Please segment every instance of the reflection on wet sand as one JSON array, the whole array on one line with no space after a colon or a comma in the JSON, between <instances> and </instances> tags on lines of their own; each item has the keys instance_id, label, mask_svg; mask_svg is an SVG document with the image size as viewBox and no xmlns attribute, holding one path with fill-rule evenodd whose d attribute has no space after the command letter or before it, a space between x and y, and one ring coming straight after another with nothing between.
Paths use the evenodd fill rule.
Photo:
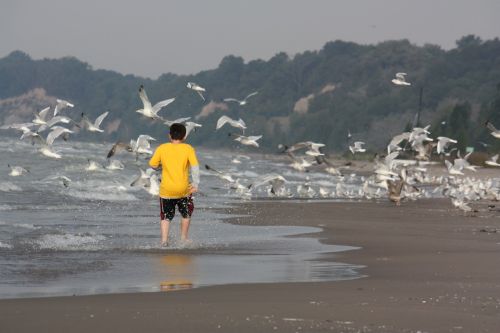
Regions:
<instances>
[{"instance_id":1,"label":"reflection on wet sand","mask_svg":"<svg viewBox=\"0 0 500 333\"><path fill-rule=\"evenodd\" d=\"M167 279L160 282L160 291L168 291L181 290L193 288L193 278L196 273L196 267L195 259L189 255L179 254L168 254L160 257L160 262L161 276Z\"/></svg>"}]
</instances>

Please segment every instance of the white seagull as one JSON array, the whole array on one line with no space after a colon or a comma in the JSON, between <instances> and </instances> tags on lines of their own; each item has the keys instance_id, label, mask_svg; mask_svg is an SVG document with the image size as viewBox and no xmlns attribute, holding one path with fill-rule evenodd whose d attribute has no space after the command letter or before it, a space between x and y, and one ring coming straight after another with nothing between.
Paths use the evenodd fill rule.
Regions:
<instances>
[{"instance_id":1,"label":"white seagull","mask_svg":"<svg viewBox=\"0 0 500 333\"><path fill-rule=\"evenodd\" d=\"M456 145L457 141L446 137L441 137L441 136L436 139L438 140L437 147L437 153L439 154L444 153L444 151L449 144L454 143L455 143Z\"/></svg>"},{"instance_id":2,"label":"white seagull","mask_svg":"<svg viewBox=\"0 0 500 333\"><path fill-rule=\"evenodd\" d=\"M56 100L57 104L55 107L54 112L54 116L55 116L63 109L69 107L73 108L74 106L75 105L65 100L58 99Z\"/></svg>"},{"instance_id":3,"label":"white seagull","mask_svg":"<svg viewBox=\"0 0 500 333\"><path fill-rule=\"evenodd\" d=\"M193 82L188 82L186 87L197 92L200 97L201 97L203 101L205 101L205 97L203 96L202 92L206 92L206 89L197 84Z\"/></svg>"},{"instance_id":4,"label":"white seagull","mask_svg":"<svg viewBox=\"0 0 500 333\"><path fill-rule=\"evenodd\" d=\"M499 165L498 160L499 154L495 154L497 155L492 156L489 160L485 161L485 164L490 166L499 167L500 167L500 163Z\"/></svg>"},{"instance_id":5,"label":"white seagull","mask_svg":"<svg viewBox=\"0 0 500 333\"><path fill-rule=\"evenodd\" d=\"M186 138L191 132L195 132L197 128L203 127L201 126L203 125L193 122L188 121L185 123L186 131L186 136L185 134Z\"/></svg>"},{"instance_id":6,"label":"white seagull","mask_svg":"<svg viewBox=\"0 0 500 333\"><path fill-rule=\"evenodd\" d=\"M50 109L50 107L46 107L48 108L45 108L38 113L36 113L34 114L35 118L32 122L37 125L43 125L47 123L47 115Z\"/></svg>"},{"instance_id":7,"label":"white seagull","mask_svg":"<svg viewBox=\"0 0 500 333\"><path fill-rule=\"evenodd\" d=\"M101 129L100 130L100 126L105 117L110 113L107 111L97 117L94 123L91 122L89 118L86 117L84 113L81 114L82 118L83 126L86 129L91 132L99 132L101 133L105 131Z\"/></svg>"},{"instance_id":8,"label":"white seagull","mask_svg":"<svg viewBox=\"0 0 500 333\"><path fill-rule=\"evenodd\" d=\"M357 152L361 152L359 153L366 152L366 148L365 150L362 146L366 143L360 141L356 141L353 146L349 146L349 149L353 155L354 154Z\"/></svg>"},{"instance_id":9,"label":"white seagull","mask_svg":"<svg viewBox=\"0 0 500 333\"><path fill-rule=\"evenodd\" d=\"M246 128L247 128L245 123L241 118L237 121L234 120L227 116L222 116L218 119L217 123L216 128L217 131L219 129L227 123L231 126L233 127L242 129L243 133Z\"/></svg>"},{"instance_id":10,"label":"white seagull","mask_svg":"<svg viewBox=\"0 0 500 333\"><path fill-rule=\"evenodd\" d=\"M222 100L225 102L235 102L242 106L246 105L247 103L248 98L249 98L258 94L258 93L259 92L255 91L246 96L243 100L239 100L234 98L226 98Z\"/></svg>"},{"instance_id":11,"label":"white seagull","mask_svg":"<svg viewBox=\"0 0 500 333\"><path fill-rule=\"evenodd\" d=\"M496 129L496 127L489 121L488 120L485 124L485 125L491 132L490 134L496 138L499 138L500 140L500 130Z\"/></svg>"},{"instance_id":12,"label":"white seagull","mask_svg":"<svg viewBox=\"0 0 500 333\"><path fill-rule=\"evenodd\" d=\"M183 117L185 118L180 118L173 120L166 120L165 119L164 124L168 126L172 126L174 123L178 123L182 124L191 119L191 117Z\"/></svg>"},{"instance_id":13,"label":"white seagull","mask_svg":"<svg viewBox=\"0 0 500 333\"><path fill-rule=\"evenodd\" d=\"M401 73L396 73L396 78L395 78L391 80L393 84L398 85L409 86L412 84L408 82L407 82L405 77L407 74L408 73L403 73L399 72Z\"/></svg>"},{"instance_id":14,"label":"white seagull","mask_svg":"<svg viewBox=\"0 0 500 333\"><path fill-rule=\"evenodd\" d=\"M143 104L143 109L136 110L136 112L141 114L148 118L155 120L160 119L158 120L163 120L158 114L159 110L173 102L175 98L166 99L157 103L153 106L149 100L143 85L141 85L139 91L139 96Z\"/></svg>"},{"instance_id":15,"label":"white seagull","mask_svg":"<svg viewBox=\"0 0 500 333\"><path fill-rule=\"evenodd\" d=\"M229 133L229 136L235 136L235 138L234 140L239 142L244 145L259 147L259 144L256 142L263 137L261 136L263 135L255 136L246 136L235 134Z\"/></svg>"},{"instance_id":16,"label":"white seagull","mask_svg":"<svg viewBox=\"0 0 500 333\"><path fill-rule=\"evenodd\" d=\"M29 173L29 170L26 168L19 166L11 166L9 163L8 166L11 170L9 174L9 176L22 176L24 172L25 173Z\"/></svg>"}]
</instances>

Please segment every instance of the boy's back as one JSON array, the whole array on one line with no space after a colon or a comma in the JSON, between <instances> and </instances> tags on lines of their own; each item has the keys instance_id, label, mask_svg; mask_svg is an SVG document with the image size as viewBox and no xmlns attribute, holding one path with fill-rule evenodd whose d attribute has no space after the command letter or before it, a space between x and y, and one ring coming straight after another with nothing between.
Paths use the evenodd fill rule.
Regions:
<instances>
[{"instance_id":1,"label":"boy's back","mask_svg":"<svg viewBox=\"0 0 500 333\"><path fill-rule=\"evenodd\" d=\"M151 167L155 168L162 167L162 179L160 187L160 197L165 198L181 198L187 196L189 193L189 167L197 166L198 164L194 148L190 145L185 143L166 143L159 146L156 150L149 163Z\"/></svg>"}]
</instances>

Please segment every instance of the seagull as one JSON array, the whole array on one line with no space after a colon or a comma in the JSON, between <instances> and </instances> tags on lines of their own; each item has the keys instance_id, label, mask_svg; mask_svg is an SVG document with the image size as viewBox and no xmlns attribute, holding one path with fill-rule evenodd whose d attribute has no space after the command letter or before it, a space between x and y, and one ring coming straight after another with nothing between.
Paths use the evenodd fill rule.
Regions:
<instances>
[{"instance_id":1,"label":"seagull","mask_svg":"<svg viewBox=\"0 0 500 333\"><path fill-rule=\"evenodd\" d=\"M457 141L446 137L441 137L441 136L436 139L438 140L437 147L437 153L439 154L444 153L444 151L448 144L455 143L456 145Z\"/></svg>"},{"instance_id":2,"label":"seagull","mask_svg":"<svg viewBox=\"0 0 500 333\"><path fill-rule=\"evenodd\" d=\"M11 166L9 163L8 166L11 170L9 174L9 176L14 176L14 177L18 176L22 176L24 172L25 173L29 173L29 170L26 168L19 166Z\"/></svg>"},{"instance_id":3,"label":"seagull","mask_svg":"<svg viewBox=\"0 0 500 333\"><path fill-rule=\"evenodd\" d=\"M396 73L396 78L395 78L390 81L396 85L400 85L409 86L412 84L408 82L407 83L405 76L408 74L406 73Z\"/></svg>"},{"instance_id":4,"label":"seagull","mask_svg":"<svg viewBox=\"0 0 500 333\"><path fill-rule=\"evenodd\" d=\"M206 91L206 89L197 84L193 82L188 82L186 87L192 90L196 91L203 101L205 101L205 98L202 93Z\"/></svg>"},{"instance_id":5,"label":"seagull","mask_svg":"<svg viewBox=\"0 0 500 333\"><path fill-rule=\"evenodd\" d=\"M490 166L499 167L500 167L500 164L497 162L498 160L499 155L497 154L493 156L489 159L490 160L485 161L485 164Z\"/></svg>"},{"instance_id":6,"label":"seagull","mask_svg":"<svg viewBox=\"0 0 500 333\"><path fill-rule=\"evenodd\" d=\"M127 150L129 152L133 152L132 146L129 144L121 142L118 142L114 144L109 152L108 151L107 158L109 158L123 150Z\"/></svg>"},{"instance_id":7,"label":"seagull","mask_svg":"<svg viewBox=\"0 0 500 333\"><path fill-rule=\"evenodd\" d=\"M360 153L366 152L366 148L365 150L362 146L366 143L360 141L356 141L353 146L349 146L349 149L353 155L354 154L357 152L361 152Z\"/></svg>"},{"instance_id":8,"label":"seagull","mask_svg":"<svg viewBox=\"0 0 500 333\"><path fill-rule=\"evenodd\" d=\"M44 124L43 124L38 128L37 133L39 133L44 131L50 128L56 124L59 123L67 124L71 123L77 127L80 128L81 126L75 122L75 121L68 117L64 116L54 116Z\"/></svg>"},{"instance_id":9,"label":"seagull","mask_svg":"<svg viewBox=\"0 0 500 333\"><path fill-rule=\"evenodd\" d=\"M170 121L171 120L166 120L165 119L164 124L168 126L172 126L175 123L181 123L179 124L185 123L190 119L192 118L190 117L183 117L185 118L180 118Z\"/></svg>"},{"instance_id":10,"label":"seagull","mask_svg":"<svg viewBox=\"0 0 500 333\"><path fill-rule=\"evenodd\" d=\"M248 189L255 188L268 184L272 185L271 186L270 193L274 195L280 195L282 194L284 189L284 185L287 181L286 180L283 176L276 174L271 174L264 176L248 186Z\"/></svg>"},{"instance_id":11,"label":"seagull","mask_svg":"<svg viewBox=\"0 0 500 333\"><path fill-rule=\"evenodd\" d=\"M231 183L235 183L237 181L228 173L224 173L213 168L206 164L205 165L205 169L213 172L220 178Z\"/></svg>"},{"instance_id":12,"label":"seagull","mask_svg":"<svg viewBox=\"0 0 500 333\"><path fill-rule=\"evenodd\" d=\"M244 145L259 147L259 145L256 141L262 138L262 135L256 136L246 136L235 134L229 133L229 136L235 136L235 138L234 140L239 142Z\"/></svg>"},{"instance_id":13,"label":"seagull","mask_svg":"<svg viewBox=\"0 0 500 333\"><path fill-rule=\"evenodd\" d=\"M156 139L148 135L139 135L139 136L136 141L132 140L130 142L130 146L132 147L132 151L136 153L136 159L138 159L138 155L141 154L153 155L153 151L149 148L151 148L150 142L152 141L156 141Z\"/></svg>"},{"instance_id":14,"label":"seagull","mask_svg":"<svg viewBox=\"0 0 500 333\"><path fill-rule=\"evenodd\" d=\"M259 92L255 91L246 96L243 100L239 100L234 98L226 98L222 100L225 102L235 102L239 104L241 106L243 106L247 104L247 99L258 94L258 93Z\"/></svg>"},{"instance_id":15,"label":"seagull","mask_svg":"<svg viewBox=\"0 0 500 333\"><path fill-rule=\"evenodd\" d=\"M222 116L218 119L217 123L216 128L217 131L219 129L227 123L231 126L233 127L242 129L243 133L246 128L247 128L245 123L241 118L237 121L234 120L227 116Z\"/></svg>"},{"instance_id":16,"label":"seagull","mask_svg":"<svg viewBox=\"0 0 500 333\"><path fill-rule=\"evenodd\" d=\"M71 183L71 179L65 176L61 175L53 175L55 176L50 176L44 179L49 180L60 180L62 181L62 185L67 188L70 184Z\"/></svg>"},{"instance_id":17,"label":"seagull","mask_svg":"<svg viewBox=\"0 0 500 333\"><path fill-rule=\"evenodd\" d=\"M149 187L151 184L150 177L154 174L155 170L151 168L149 168L145 171L140 168L139 167L140 175L136 177L130 185L131 187L140 186L145 187Z\"/></svg>"},{"instance_id":18,"label":"seagull","mask_svg":"<svg viewBox=\"0 0 500 333\"><path fill-rule=\"evenodd\" d=\"M485 125L491 132L490 134L496 138L499 138L500 140L500 130L496 129L496 128L490 121L486 121Z\"/></svg>"},{"instance_id":19,"label":"seagull","mask_svg":"<svg viewBox=\"0 0 500 333\"><path fill-rule=\"evenodd\" d=\"M143 109L136 110L136 112L141 114L148 118L155 120L163 120L158 114L159 110L173 102L175 98L166 99L157 103L153 106L149 100L143 85L141 85L139 89L139 96L143 104Z\"/></svg>"},{"instance_id":20,"label":"seagull","mask_svg":"<svg viewBox=\"0 0 500 333\"><path fill-rule=\"evenodd\" d=\"M47 136L45 140L39 135L32 137L37 140L42 146L40 149L40 151L43 155L51 158L60 159L61 155L56 152L52 149L52 145L55 139L62 135L66 135L70 133L74 133L74 132L66 128L58 126L55 126L52 130Z\"/></svg>"},{"instance_id":21,"label":"seagull","mask_svg":"<svg viewBox=\"0 0 500 333\"><path fill-rule=\"evenodd\" d=\"M104 130L100 129L100 126L105 117L110 113L107 111L102 114L96 118L95 122L93 123L86 117L84 113L81 114L82 117L83 127L87 129L88 131L93 132L104 132Z\"/></svg>"},{"instance_id":22,"label":"seagull","mask_svg":"<svg viewBox=\"0 0 500 333\"><path fill-rule=\"evenodd\" d=\"M63 109L67 107L69 107L73 108L74 106L75 105L65 100L57 99L56 100L57 103L54 110L54 116L55 116Z\"/></svg>"},{"instance_id":23,"label":"seagull","mask_svg":"<svg viewBox=\"0 0 500 333\"><path fill-rule=\"evenodd\" d=\"M191 132L195 132L196 130L196 128L198 128L202 127L202 125L194 122L187 121L185 124L186 130L186 136L185 134L186 138Z\"/></svg>"},{"instance_id":24,"label":"seagull","mask_svg":"<svg viewBox=\"0 0 500 333\"><path fill-rule=\"evenodd\" d=\"M464 175L464 174L459 167L458 167L454 164L447 160L445 160L445 164L449 173L449 174L454 175Z\"/></svg>"},{"instance_id":25,"label":"seagull","mask_svg":"<svg viewBox=\"0 0 500 333\"><path fill-rule=\"evenodd\" d=\"M36 113L34 114L35 118L32 122L37 125L45 125L47 122L46 118L48 113L50 109L50 107L46 107L38 113Z\"/></svg>"},{"instance_id":26,"label":"seagull","mask_svg":"<svg viewBox=\"0 0 500 333\"><path fill-rule=\"evenodd\" d=\"M389 154L394 151L399 151L404 149L399 146L399 144L405 140L409 140L410 134L410 132L404 132L402 133L397 135L392 138L388 146L387 145L387 150L388 154Z\"/></svg>"}]
</instances>

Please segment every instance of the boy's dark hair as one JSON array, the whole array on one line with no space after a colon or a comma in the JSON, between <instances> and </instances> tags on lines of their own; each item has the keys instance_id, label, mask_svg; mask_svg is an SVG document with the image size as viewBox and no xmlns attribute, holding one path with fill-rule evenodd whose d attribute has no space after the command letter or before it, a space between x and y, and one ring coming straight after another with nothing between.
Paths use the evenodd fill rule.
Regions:
<instances>
[{"instance_id":1,"label":"boy's dark hair","mask_svg":"<svg viewBox=\"0 0 500 333\"><path fill-rule=\"evenodd\" d=\"M186 128L183 124L177 123L175 123L170 126L170 133L171 139L176 140L183 140L186 134Z\"/></svg>"}]
</instances>

